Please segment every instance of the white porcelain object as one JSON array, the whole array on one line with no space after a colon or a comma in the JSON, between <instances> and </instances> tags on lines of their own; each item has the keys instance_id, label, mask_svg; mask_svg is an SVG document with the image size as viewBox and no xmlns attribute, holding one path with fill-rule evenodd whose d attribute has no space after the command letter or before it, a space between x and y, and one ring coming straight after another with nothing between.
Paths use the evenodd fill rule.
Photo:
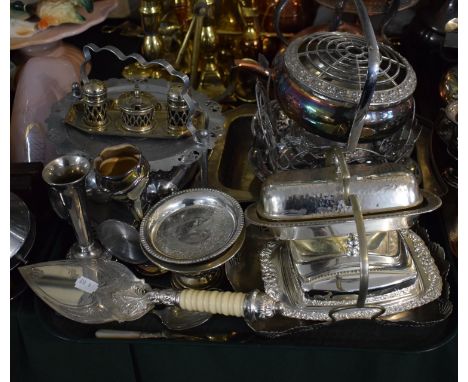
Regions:
<instances>
[{"instance_id":1,"label":"white porcelain object","mask_svg":"<svg viewBox=\"0 0 468 382\"><path fill-rule=\"evenodd\" d=\"M82 24L68 24L52 27L25 38L10 37L10 50L21 49L21 53L29 59L18 74L18 79L11 118L10 146L12 162L31 162L36 161L47 162L55 157L55 153L49 147L45 132L45 122L51 111L52 105L69 93L73 82L79 81L79 69L83 59L81 51L75 47L62 43L63 38L76 35L105 20L109 14L118 5L118 0L105 0L95 2L93 12L86 15L86 22Z\"/></svg>"},{"instance_id":2,"label":"white porcelain object","mask_svg":"<svg viewBox=\"0 0 468 382\"><path fill-rule=\"evenodd\" d=\"M26 21L14 18L10 18L10 38L19 38L24 39L38 32L38 30L36 27L36 23Z\"/></svg>"},{"instance_id":3,"label":"white porcelain object","mask_svg":"<svg viewBox=\"0 0 468 382\"><path fill-rule=\"evenodd\" d=\"M94 2L94 9L92 13L84 13L86 20L83 24L63 24L58 26L50 27L27 38L10 37L10 49L13 50L32 46L45 44L61 40L64 38L73 36L83 32L95 25L105 20L111 11L117 7L119 0L103 0Z\"/></svg>"}]
</instances>

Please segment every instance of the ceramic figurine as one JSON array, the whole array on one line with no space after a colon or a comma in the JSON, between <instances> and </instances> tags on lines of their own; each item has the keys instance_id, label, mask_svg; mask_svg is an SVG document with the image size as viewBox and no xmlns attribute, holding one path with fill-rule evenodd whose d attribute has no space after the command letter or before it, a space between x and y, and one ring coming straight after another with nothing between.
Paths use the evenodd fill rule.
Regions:
<instances>
[{"instance_id":1,"label":"ceramic figurine","mask_svg":"<svg viewBox=\"0 0 468 382\"><path fill-rule=\"evenodd\" d=\"M78 13L77 8L82 6L89 13L93 11L93 0L41 0L33 4L25 4L20 1L16 1L11 4L11 9L24 11L39 18L37 26L40 30L46 29L50 26L61 25L59 24L70 23L79 24L85 22L85 17Z\"/></svg>"}]
</instances>

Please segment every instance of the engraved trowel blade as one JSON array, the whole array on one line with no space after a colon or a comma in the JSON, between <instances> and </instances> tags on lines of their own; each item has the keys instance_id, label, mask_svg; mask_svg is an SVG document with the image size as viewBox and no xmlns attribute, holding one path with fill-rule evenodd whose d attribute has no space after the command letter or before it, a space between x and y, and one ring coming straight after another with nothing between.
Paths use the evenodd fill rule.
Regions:
<instances>
[{"instance_id":1,"label":"engraved trowel blade","mask_svg":"<svg viewBox=\"0 0 468 382\"><path fill-rule=\"evenodd\" d=\"M129 320L141 317L141 311L135 312L136 317L130 317L128 312L122 312L123 308L113 300L115 293L121 293L127 291L133 292L135 286L139 286L141 290L146 290L146 285L143 281L136 278L125 266L114 261L95 259L79 259L75 260L63 260L29 265L19 268L20 272L27 283L37 296L58 313L71 320L83 323L104 323L116 320Z\"/></svg>"}]
</instances>

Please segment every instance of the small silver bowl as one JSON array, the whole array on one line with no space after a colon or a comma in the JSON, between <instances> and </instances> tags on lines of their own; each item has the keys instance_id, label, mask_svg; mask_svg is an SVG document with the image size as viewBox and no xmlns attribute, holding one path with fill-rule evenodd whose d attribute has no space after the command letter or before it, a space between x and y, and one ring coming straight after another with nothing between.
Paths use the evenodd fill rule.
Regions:
<instances>
[{"instance_id":1,"label":"small silver bowl","mask_svg":"<svg viewBox=\"0 0 468 382\"><path fill-rule=\"evenodd\" d=\"M94 160L93 164L97 185L101 190L111 193L115 196L119 196L127 194L133 190L145 179L149 178L150 166L148 162L136 146L129 144L122 144L118 145L105 147Z\"/></svg>"},{"instance_id":2,"label":"small silver bowl","mask_svg":"<svg viewBox=\"0 0 468 382\"><path fill-rule=\"evenodd\" d=\"M140 226L140 243L149 259L154 262L160 261L164 264L187 265L209 262L226 252L237 240L243 231L244 219L242 208L237 201L228 195L217 190L199 188L201 189L189 189L174 194L162 200L151 208L145 216Z\"/></svg>"}]
</instances>

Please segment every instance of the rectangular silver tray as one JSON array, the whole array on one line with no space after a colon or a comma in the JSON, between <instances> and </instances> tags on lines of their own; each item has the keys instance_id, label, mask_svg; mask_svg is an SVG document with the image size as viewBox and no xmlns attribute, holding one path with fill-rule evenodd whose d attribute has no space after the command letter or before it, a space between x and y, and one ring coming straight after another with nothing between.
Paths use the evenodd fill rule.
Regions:
<instances>
[{"instance_id":1,"label":"rectangular silver tray","mask_svg":"<svg viewBox=\"0 0 468 382\"><path fill-rule=\"evenodd\" d=\"M354 293L359 292L360 278L360 261L357 237L354 235L350 237L317 239L308 241L292 241L288 242L292 262L297 273L300 286L305 293L314 290ZM414 283L417 276L417 271L409 253L408 247L397 231L391 231L367 235L369 262L369 291L392 287L393 288L400 287L405 284ZM331 247L334 240L337 244L335 249L331 248L327 254L323 252L324 248L323 241L327 242L326 247Z\"/></svg>"}]
</instances>

